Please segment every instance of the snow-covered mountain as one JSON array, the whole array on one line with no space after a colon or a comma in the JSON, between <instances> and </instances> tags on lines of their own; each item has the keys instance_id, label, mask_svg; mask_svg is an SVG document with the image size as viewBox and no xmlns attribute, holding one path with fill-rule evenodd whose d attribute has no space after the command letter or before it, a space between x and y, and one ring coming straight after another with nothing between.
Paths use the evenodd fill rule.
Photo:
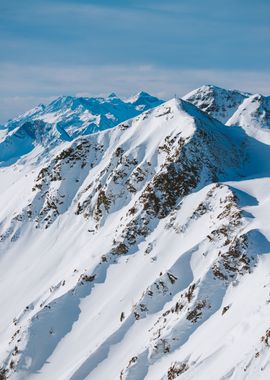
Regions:
<instances>
[{"instance_id":1,"label":"snow-covered mountain","mask_svg":"<svg viewBox=\"0 0 270 380\"><path fill-rule=\"evenodd\" d=\"M122 100L113 93L106 98L99 97L94 98L63 96L55 100L47 106L43 105L38 106L10 121L4 126L0 135L0 161L15 160L22 155L32 150L37 143L47 147L47 151L58 145L63 141L70 141L79 136L86 135L114 127L121 122L138 115L142 112L159 105L164 102L163 101L144 92L141 92L128 100Z\"/></svg>"},{"instance_id":2,"label":"snow-covered mountain","mask_svg":"<svg viewBox=\"0 0 270 380\"><path fill-rule=\"evenodd\" d=\"M231 117L245 99L252 94L242 92L235 90L226 90L216 86L212 85L205 85L201 87L192 91L182 98L190 102L208 114L224 123Z\"/></svg>"},{"instance_id":3,"label":"snow-covered mountain","mask_svg":"<svg viewBox=\"0 0 270 380\"><path fill-rule=\"evenodd\" d=\"M246 133L260 141L265 143L270 144L270 97L259 94L251 94L242 92L235 90L227 90L211 85L205 85L189 93L182 98L193 104L216 119L229 126L233 125L238 126L244 129Z\"/></svg>"},{"instance_id":4,"label":"snow-covered mountain","mask_svg":"<svg viewBox=\"0 0 270 380\"><path fill-rule=\"evenodd\" d=\"M0 376L14 380L85 380L162 380L182 379L186 380L269 379L270 375L270 301L270 227L268 221L270 206L268 191L270 184L269 141L250 133L249 127L269 131L262 122L262 111L255 115L250 95L219 89L219 108L207 114L191 103L195 99L187 96L188 101L173 99L153 107L155 101L141 104L140 95L125 101L141 114L95 133L80 133L72 123L61 131L71 137L70 129L74 127L72 140L62 137L48 151L42 141L52 131L45 128L59 126L56 121L50 122L41 117L50 113L42 107L20 125L9 127L8 134L16 130L16 140L12 143L20 149L20 141L31 135L31 149L19 152L15 163L1 153L3 165L0 169L0 266L1 270L0 297L2 307L0 317ZM243 126L239 115L244 114L251 123ZM65 102L56 112L65 114ZM226 125L216 119L231 121Z\"/></svg>"},{"instance_id":5,"label":"snow-covered mountain","mask_svg":"<svg viewBox=\"0 0 270 380\"><path fill-rule=\"evenodd\" d=\"M50 124L60 126L69 136L71 140L80 135L84 135L113 127L123 121L132 117L136 116L143 111L147 110L156 106L160 105L163 101L144 92L141 92L136 95L128 99L124 100L120 99L115 93L110 94L107 98L99 97L91 97L93 98L81 97L63 96L58 98L46 106L41 104L15 119L8 122L5 127L10 130L22 125L26 122L38 120Z\"/></svg>"}]
</instances>

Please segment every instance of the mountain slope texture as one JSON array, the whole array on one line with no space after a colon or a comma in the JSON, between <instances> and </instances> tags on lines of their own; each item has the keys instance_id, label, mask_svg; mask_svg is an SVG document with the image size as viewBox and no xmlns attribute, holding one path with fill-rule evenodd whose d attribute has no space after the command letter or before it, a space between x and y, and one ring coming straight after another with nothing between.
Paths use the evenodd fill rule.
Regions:
<instances>
[{"instance_id":1,"label":"mountain slope texture","mask_svg":"<svg viewBox=\"0 0 270 380\"><path fill-rule=\"evenodd\" d=\"M270 380L270 197L270 97L222 89L208 85L192 91L182 99L172 99L165 102L143 92L123 101L113 93L107 98L85 98L61 97L47 106L42 105L9 122L0 129L0 302L0 379L23 380L174 380Z\"/></svg>"}]
</instances>

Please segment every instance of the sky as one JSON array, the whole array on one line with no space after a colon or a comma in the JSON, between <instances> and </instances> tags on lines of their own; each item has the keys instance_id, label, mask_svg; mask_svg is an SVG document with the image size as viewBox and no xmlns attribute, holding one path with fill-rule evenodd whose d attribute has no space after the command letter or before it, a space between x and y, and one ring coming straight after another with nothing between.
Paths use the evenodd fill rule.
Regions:
<instances>
[{"instance_id":1,"label":"sky","mask_svg":"<svg viewBox=\"0 0 270 380\"><path fill-rule=\"evenodd\" d=\"M270 0L0 0L0 124L38 104L47 103L59 95L100 96L115 92L120 96L128 96L143 90L165 99L175 95L182 96L189 91L204 84L213 84L227 88L233 88L270 95Z\"/></svg>"}]
</instances>

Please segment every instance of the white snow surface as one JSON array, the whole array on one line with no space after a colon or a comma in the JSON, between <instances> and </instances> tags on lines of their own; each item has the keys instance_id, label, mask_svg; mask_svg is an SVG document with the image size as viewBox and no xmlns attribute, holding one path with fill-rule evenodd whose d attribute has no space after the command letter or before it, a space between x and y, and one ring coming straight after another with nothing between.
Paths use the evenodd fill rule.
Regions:
<instances>
[{"instance_id":1,"label":"white snow surface","mask_svg":"<svg viewBox=\"0 0 270 380\"><path fill-rule=\"evenodd\" d=\"M265 143L270 143L270 96L266 97L260 94L256 94L251 96L244 100L237 110L227 122L226 125L236 125L241 126L250 136L254 136L258 140Z\"/></svg>"},{"instance_id":2,"label":"white snow surface","mask_svg":"<svg viewBox=\"0 0 270 380\"><path fill-rule=\"evenodd\" d=\"M148 94L142 93L111 107L113 101L120 102L114 93L106 99L95 100L103 110L95 113L80 100L69 97L59 99L50 106L40 106L5 126L0 135L0 267L1 271L0 292L0 374L11 380L144 380L230 380L268 380L270 376L270 228L269 220L270 206L270 153L267 118L269 107L268 98L239 92L205 86L184 97L189 101L174 99L150 108ZM104 116L115 124L85 134L83 124L94 117L97 127ZM119 115L123 112L122 104L135 104L136 115L128 115L118 124ZM73 106L82 124L57 124L69 118ZM216 94L218 89L218 108L208 110L201 106ZM144 112L142 98L147 98L147 106ZM199 94L199 104L192 104Z\"/></svg>"}]
</instances>

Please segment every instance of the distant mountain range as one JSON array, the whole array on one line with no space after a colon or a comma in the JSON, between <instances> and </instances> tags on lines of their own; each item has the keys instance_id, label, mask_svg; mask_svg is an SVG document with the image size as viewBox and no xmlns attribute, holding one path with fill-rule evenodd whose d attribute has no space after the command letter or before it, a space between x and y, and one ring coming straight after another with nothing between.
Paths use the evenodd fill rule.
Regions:
<instances>
[{"instance_id":1,"label":"distant mountain range","mask_svg":"<svg viewBox=\"0 0 270 380\"><path fill-rule=\"evenodd\" d=\"M174 380L253 380L270 379L270 226L269 222L270 202L270 97L205 85L178 99L174 98L166 102L143 92L124 101L113 94L105 98L60 97L47 106L41 105L10 121L0 129L0 300L2 306L0 316L0 379L23 380Z\"/></svg>"},{"instance_id":2,"label":"distant mountain range","mask_svg":"<svg viewBox=\"0 0 270 380\"><path fill-rule=\"evenodd\" d=\"M5 161L16 158L31 151L37 143L51 148L63 141L71 141L80 135L85 135L111 128L123 121L136 116L148 109L160 105L163 101L156 98L144 92L143 91L131 98L123 101L114 94L109 95L108 98L88 98L65 96L58 98L47 106L40 105L32 109L19 117L9 121L2 129L1 133L0 148L0 161Z\"/></svg>"}]
</instances>

